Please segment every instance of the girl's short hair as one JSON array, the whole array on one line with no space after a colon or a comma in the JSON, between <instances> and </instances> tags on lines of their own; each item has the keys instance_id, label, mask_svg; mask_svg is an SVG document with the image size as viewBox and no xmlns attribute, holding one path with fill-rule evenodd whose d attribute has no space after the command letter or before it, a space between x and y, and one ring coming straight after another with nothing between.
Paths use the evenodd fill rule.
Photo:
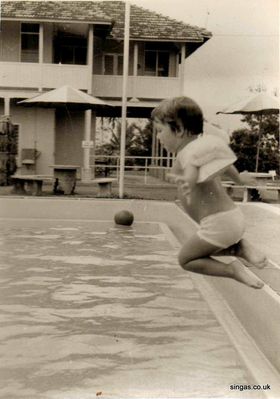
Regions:
<instances>
[{"instance_id":1,"label":"girl's short hair","mask_svg":"<svg viewBox=\"0 0 280 399\"><path fill-rule=\"evenodd\" d=\"M163 100L157 107L152 110L151 117L153 119L157 119L164 123L168 123L174 132L180 128L182 123L184 130L188 130L194 134L199 134L203 132L203 113L201 109L197 103L190 98L183 96Z\"/></svg>"}]
</instances>

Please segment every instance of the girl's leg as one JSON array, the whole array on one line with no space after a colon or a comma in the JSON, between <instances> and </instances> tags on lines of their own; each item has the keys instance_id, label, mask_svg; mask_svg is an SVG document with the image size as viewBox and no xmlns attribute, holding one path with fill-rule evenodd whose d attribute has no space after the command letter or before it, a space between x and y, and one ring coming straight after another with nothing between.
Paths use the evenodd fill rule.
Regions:
<instances>
[{"instance_id":1,"label":"girl's leg","mask_svg":"<svg viewBox=\"0 0 280 399\"><path fill-rule=\"evenodd\" d=\"M215 259L208 257L212 255L216 255L219 248L198 237L197 235L193 235L183 246L179 254L179 262L182 268L188 271L207 275L231 278L248 286L255 288L262 288L264 283L248 271L240 261L236 259L236 260L229 264L225 264Z\"/></svg>"},{"instance_id":2,"label":"girl's leg","mask_svg":"<svg viewBox=\"0 0 280 399\"><path fill-rule=\"evenodd\" d=\"M217 255L229 255L239 257L237 258L242 258L241 261L245 260L245 264L248 266L254 266L261 269L267 266L268 262L267 257L260 251L255 247L246 239L242 238L237 244L235 244L228 248L222 250L217 253Z\"/></svg>"}]
</instances>

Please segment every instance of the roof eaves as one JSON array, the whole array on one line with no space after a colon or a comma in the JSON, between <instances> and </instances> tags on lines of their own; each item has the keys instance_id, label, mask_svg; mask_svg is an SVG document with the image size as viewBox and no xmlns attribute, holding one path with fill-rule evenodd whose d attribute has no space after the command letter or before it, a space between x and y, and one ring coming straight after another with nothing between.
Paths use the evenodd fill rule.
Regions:
<instances>
[{"instance_id":1,"label":"roof eaves","mask_svg":"<svg viewBox=\"0 0 280 399\"><path fill-rule=\"evenodd\" d=\"M71 24L69 23L89 24L102 25L106 25L110 26L112 24L111 22L95 20L78 20L80 19L75 20L71 19L71 20L60 18L51 18L45 17L47 18L39 17L2 17L1 20L4 21L30 21L35 22L33 21L40 22L63 22Z\"/></svg>"},{"instance_id":2,"label":"roof eaves","mask_svg":"<svg viewBox=\"0 0 280 399\"><path fill-rule=\"evenodd\" d=\"M135 37L130 37L130 41L151 41L170 42L181 42L188 43L186 42L196 43L200 43L204 42L204 39L188 38L167 38L155 36L139 37L133 36ZM114 36L114 39L119 40L123 40L123 37L120 37Z\"/></svg>"}]
</instances>

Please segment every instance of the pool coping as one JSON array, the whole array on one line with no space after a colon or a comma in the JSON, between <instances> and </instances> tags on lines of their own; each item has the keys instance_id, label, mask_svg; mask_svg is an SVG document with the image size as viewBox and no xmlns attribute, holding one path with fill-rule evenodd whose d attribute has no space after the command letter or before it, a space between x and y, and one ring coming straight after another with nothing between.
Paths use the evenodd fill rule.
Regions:
<instances>
[{"instance_id":1,"label":"pool coping","mask_svg":"<svg viewBox=\"0 0 280 399\"><path fill-rule=\"evenodd\" d=\"M279 378L279 374L273 365L268 360L242 325L237 317L218 291L209 283L207 277L196 274L190 274L190 278L194 281L195 286L209 306L211 310L229 337L231 342L241 358L243 364L253 380L255 384L260 384L260 380L264 383L269 383L273 388L273 392L261 391L265 398L280 398ZM161 227L163 230L171 245L176 249L180 247L179 241L166 224L160 223ZM272 291L268 286L264 288ZM277 300L280 302L278 296Z\"/></svg>"}]
</instances>

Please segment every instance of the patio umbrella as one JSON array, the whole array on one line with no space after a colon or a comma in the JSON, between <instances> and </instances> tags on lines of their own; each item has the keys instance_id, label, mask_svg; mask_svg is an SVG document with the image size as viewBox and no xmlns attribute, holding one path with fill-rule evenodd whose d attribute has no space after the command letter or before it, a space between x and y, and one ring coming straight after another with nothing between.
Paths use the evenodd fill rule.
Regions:
<instances>
[{"instance_id":1,"label":"patio umbrella","mask_svg":"<svg viewBox=\"0 0 280 399\"><path fill-rule=\"evenodd\" d=\"M92 96L82 91L66 85L56 89L37 95L34 97L20 101L16 104L27 106L36 106L48 108L52 108L65 107L78 110L98 109L112 105L98 98Z\"/></svg>"},{"instance_id":2,"label":"patio umbrella","mask_svg":"<svg viewBox=\"0 0 280 399\"><path fill-rule=\"evenodd\" d=\"M256 164L255 171L258 171L259 156L260 148L260 141L262 132L262 128L263 116L268 114L279 113L280 104L278 99L269 95L265 93L260 93L250 97L233 104L221 111L218 111L217 114L254 114L258 115L259 123L259 128L257 145ZM280 144L280 135L279 137L279 146Z\"/></svg>"}]
</instances>

